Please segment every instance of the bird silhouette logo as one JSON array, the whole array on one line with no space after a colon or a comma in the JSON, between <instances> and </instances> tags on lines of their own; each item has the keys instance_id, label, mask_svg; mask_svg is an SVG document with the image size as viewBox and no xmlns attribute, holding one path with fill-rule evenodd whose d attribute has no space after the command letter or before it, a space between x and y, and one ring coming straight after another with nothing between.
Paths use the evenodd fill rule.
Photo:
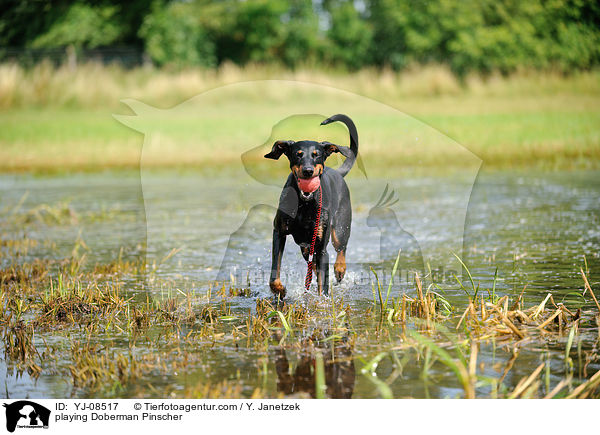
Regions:
<instances>
[{"instance_id":1,"label":"bird silhouette logo","mask_svg":"<svg viewBox=\"0 0 600 435\"><path fill-rule=\"evenodd\" d=\"M370 210L367 219L367 226L377 228L380 233L379 247L380 249L380 257L383 261L395 259L398 255L400 256L399 267L407 272L407 275L413 275L416 271L422 278L424 273L424 264L423 257L420 246L416 238L410 233L403 228L395 212L392 207L400 201L394 190L390 188L388 183L385 188L376 204Z\"/></svg>"}]
</instances>

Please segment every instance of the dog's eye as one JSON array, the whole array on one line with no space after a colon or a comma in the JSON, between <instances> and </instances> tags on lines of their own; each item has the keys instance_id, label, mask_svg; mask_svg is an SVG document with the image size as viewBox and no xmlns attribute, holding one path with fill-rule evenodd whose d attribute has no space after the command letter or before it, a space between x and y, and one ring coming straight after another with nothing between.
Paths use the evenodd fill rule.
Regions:
<instances>
[{"instance_id":1,"label":"dog's eye","mask_svg":"<svg viewBox=\"0 0 600 435\"><path fill-rule=\"evenodd\" d=\"M302 157L303 153L303 151L298 151L297 154L298 157Z\"/></svg>"},{"instance_id":2,"label":"dog's eye","mask_svg":"<svg viewBox=\"0 0 600 435\"><path fill-rule=\"evenodd\" d=\"M317 157L319 155L318 150L317 152L316 150L312 152L313 157Z\"/></svg>"}]
</instances>

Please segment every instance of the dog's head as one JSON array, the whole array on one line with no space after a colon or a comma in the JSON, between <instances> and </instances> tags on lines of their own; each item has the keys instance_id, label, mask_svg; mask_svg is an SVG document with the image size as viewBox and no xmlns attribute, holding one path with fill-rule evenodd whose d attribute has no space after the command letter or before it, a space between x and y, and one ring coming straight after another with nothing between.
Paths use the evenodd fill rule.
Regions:
<instances>
[{"instance_id":1,"label":"dog's head","mask_svg":"<svg viewBox=\"0 0 600 435\"><path fill-rule=\"evenodd\" d=\"M340 153L348 158L352 153L348 147L338 145L328 142L319 142L307 140L297 141L285 140L275 142L270 152L263 157L278 160L284 153L289 161L291 170L294 175L303 199L309 199L314 191L320 186L320 176L323 174L325 161L332 153Z\"/></svg>"}]
</instances>

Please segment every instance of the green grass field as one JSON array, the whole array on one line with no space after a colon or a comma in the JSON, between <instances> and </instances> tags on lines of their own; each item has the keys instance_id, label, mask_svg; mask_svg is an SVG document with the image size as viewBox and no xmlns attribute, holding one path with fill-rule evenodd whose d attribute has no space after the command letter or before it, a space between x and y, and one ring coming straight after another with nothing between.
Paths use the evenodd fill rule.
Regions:
<instances>
[{"instance_id":1,"label":"green grass field","mask_svg":"<svg viewBox=\"0 0 600 435\"><path fill-rule=\"evenodd\" d=\"M228 165L249 149L269 140L270 129L278 120L279 113L312 113L326 115L341 112L355 116L361 137L361 154L375 166L443 166L460 164L460 159L447 159L445 140L432 139L429 147L419 147L409 141L424 135L427 125L462 145L481 158L486 166L499 168L530 166L546 169L596 169L600 163L600 72L593 72L567 77L549 74L523 74L511 77L471 78L462 84L441 67L399 74L365 71L351 75L277 71L255 68L173 73L142 70L125 71L118 68L85 65L73 71L42 66L28 72L6 64L0 68L0 168L3 172L85 170L138 167L144 136L116 121L112 115L133 113L118 100L131 97L160 108L171 107L205 91L224 84L266 78L281 78L322 84L372 98L404 113L405 124L400 125L395 113L355 95L339 97L340 93L313 91L297 94L292 91L275 92L254 86L221 102L218 90L207 108L206 100L184 104L181 109L162 112L158 120L164 136L162 152L145 154L145 163L155 167ZM166 142L169 153L163 153Z\"/></svg>"}]
</instances>

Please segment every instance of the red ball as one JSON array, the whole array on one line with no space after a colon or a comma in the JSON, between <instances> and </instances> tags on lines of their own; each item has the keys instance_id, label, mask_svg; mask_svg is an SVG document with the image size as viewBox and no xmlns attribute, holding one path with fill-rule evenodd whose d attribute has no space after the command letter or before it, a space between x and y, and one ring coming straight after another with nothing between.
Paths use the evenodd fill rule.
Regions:
<instances>
[{"instance_id":1,"label":"red ball","mask_svg":"<svg viewBox=\"0 0 600 435\"><path fill-rule=\"evenodd\" d=\"M315 191L319 188L320 184L320 177L316 176L309 179L302 179L300 178L296 181L298 181L298 185L301 190L306 193L310 193Z\"/></svg>"}]
</instances>

